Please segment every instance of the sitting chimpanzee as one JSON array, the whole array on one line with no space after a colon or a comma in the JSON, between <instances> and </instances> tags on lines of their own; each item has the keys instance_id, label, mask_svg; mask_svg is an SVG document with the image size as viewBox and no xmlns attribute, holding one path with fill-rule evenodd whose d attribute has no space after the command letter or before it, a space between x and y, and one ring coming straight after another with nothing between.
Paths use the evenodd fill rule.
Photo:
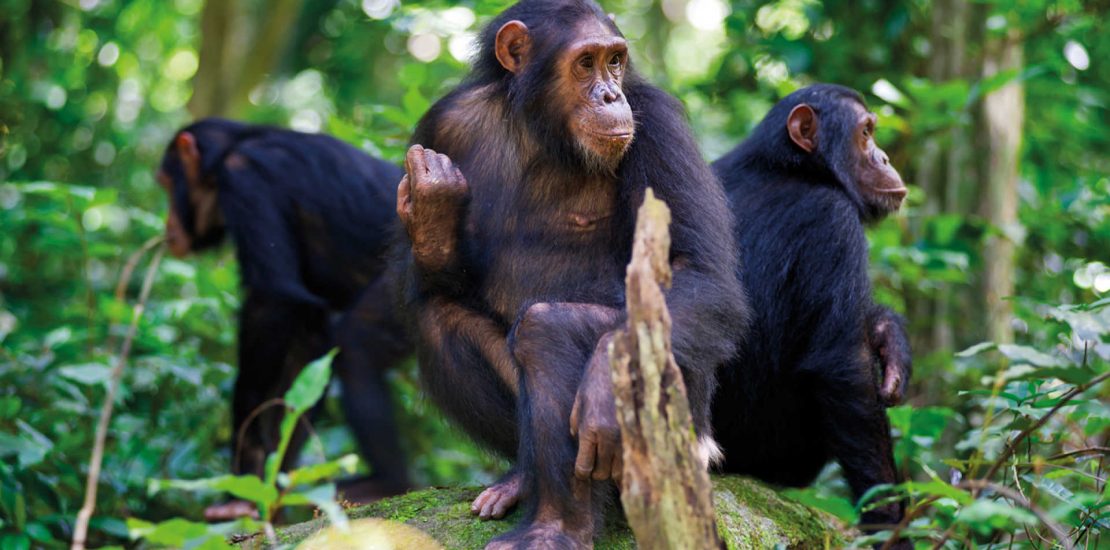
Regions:
<instances>
[{"instance_id":1,"label":"sitting chimpanzee","mask_svg":"<svg viewBox=\"0 0 1110 550\"><path fill-rule=\"evenodd\" d=\"M683 373L704 456L717 449L710 436L709 415L716 369L735 352L733 334L745 316L743 296L734 273L737 258L730 228L732 221L721 186L700 156L679 103L632 72L625 40L611 19L591 0L525 0L505 10L482 32L475 68L465 82L434 105L418 126L398 194L398 210L410 241L400 243L408 269L403 295L412 320L424 382L433 399L477 440L517 460L514 471L479 497L472 509L483 517L501 516L519 498L527 504L524 524L490 544L498 548L590 548L597 516L612 490L611 478L620 472L620 443L607 354L612 331L623 323L624 271L630 256L636 210L649 186L671 207L673 286L667 297L674 323L674 352Z\"/></svg>"},{"instance_id":2,"label":"sitting chimpanzee","mask_svg":"<svg viewBox=\"0 0 1110 550\"><path fill-rule=\"evenodd\" d=\"M899 402L909 377L910 361L906 332L898 315L873 303L868 275L868 247L863 226L898 209L908 190L873 138L876 119L857 92L835 85L814 85L791 94L773 107L748 140L714 164L733 206L741 255L739 273L754 315L739 355L723 370L713 408L713 431L725 450L724 471L748 474L782 485L801 486L811 483L830 458L840 463L856 498L877 484L897 482L885 405ZM896 524L903 516L903 505L893 503L862 514L862 524Z\"/></svg>"},{"instance_id":3,"label":"sitting chimpanzee","mask_svg":"<svg viewBox=\"0 0 1110 550\"><path fill-rule=\"evenodd\" d=\"M280 397L305 364L334 346L341 348L334 367L342 386L343 408L363 454L373 471L371 476L340 487L350 500L366 500L403 492L410 484L397 433L384 372L412 352L401 320L393 314L393 300L384 276L385 256L396 223L395 192L403 171L334 138L207 118L179 131L167 148L157 179L171 198L165 234L171 252L178 257L216 245L228 233L235 244L245 296L240 314L239 369L233 396L233 472L260 474L267 453L275 449L280 408L255 409L271 398ZM253 512L247 503L235 501L207 509L208 520L220 520ZM299 444L294 444L286 465L294 462Z\"/></svg>"}]
</instances>

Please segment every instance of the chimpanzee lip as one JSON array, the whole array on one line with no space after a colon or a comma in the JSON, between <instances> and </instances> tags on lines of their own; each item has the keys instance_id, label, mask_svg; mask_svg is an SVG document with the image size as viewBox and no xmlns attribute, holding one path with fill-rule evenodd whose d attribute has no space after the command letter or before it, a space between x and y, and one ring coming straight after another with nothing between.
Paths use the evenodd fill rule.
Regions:
<instances>
[{"instance_id":1,"label":"chimpanzee lip","mask_svg":"<svg viewBox=\"0 0 1110 550\"><path fill-rule=\"evenodd\" d=\"M631 138L633 134L632 129L627 131L620 131L604 133L602 132L589 132L594 135L599 137L611 139L626 139Z\"/></svg>"},{"instance_id":2,"label":"chimpanzee lip","mask_svg":"<svg viewBox=\"0 0 1110 550\"><path fill-rule=\"evenodd\" d=\"M877 188L873 190L880 193L896 194L901 193L907 193L908 189L904 186L899 187Z\"/></svg>"}]
</instances>

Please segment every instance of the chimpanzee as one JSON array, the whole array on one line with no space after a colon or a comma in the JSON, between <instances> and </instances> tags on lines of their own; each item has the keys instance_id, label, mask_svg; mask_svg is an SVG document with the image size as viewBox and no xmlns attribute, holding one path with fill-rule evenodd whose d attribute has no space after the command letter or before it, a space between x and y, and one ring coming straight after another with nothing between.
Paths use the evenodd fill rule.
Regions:
<instances>
[{"instance_id":1,"label":"chimpanzee","mask_svg":"<svg viewBox=\"0 0 1110 550\"><path fill-rule=\"evenodd\" d=\"M885 406L901 400L911 365L905 328L897 314L873 303L868 275L868 246L863 227L898 209L907 192L899 175L873 139L876 119L857 92L840 86L821 84L798 90L776 104L745 142L712 165L723 182L734 212L741 257L738 271L754 315L740 352L721 373L721 384L713 404L713 428L726 454L722 469L789 486L809 485L831 458L838 460L856 498L877 484L897 482ZM896 524L903 516L903 505L892 504L862 514L862 524Z\"/></svg>"},{"instance_id":2,"label":"chimpanzee","mask_svg":"<svg viewBox=\"0 0 1110 550\"><path fill-rule=\"evenodd\" d=\"M491 543L492 548L590 547L598 513L612 492L611 478L620 472L620 444L607 355L612 332L624 322L624 269L630 258L635 213L649 185L671 208L673 287L667 296L674 322L674 351L685 380L704 455L717 448L710 437L709 414L716 369L735 352L733 334L747 313L734 269L737 259L724 191L699 154L679 103L632 72L626 42L612 20L591 0L523 0L504 11L482 32L473 71L463 83L434 105L417 126L398 193L398 211L409 239L399 244L408 268L402 296L413 327L424 381L432 398L475 439L516 460L515 470L475 500L472 510L483 517L501 516L519 497L527 504L524 523Z\"/></svg>"},{"instance_id":3,"label":"chimpanzee","mask_svg":"<svg viewBox=\"0 0 1110 550\"><path fill-rule=\"evenodd\" d=\"M180 129L167 148L157 178L171 199L165 235L171 252L179 257L217 245L228 233L235 244L245 296L240 314L239 367L233 398L234 454L232 472L260 474L267 453L275 449L280 411L270 407L259 414L254 410L271 398L280 397L306 363L336 345L341 350L333 365L342 386L343 408L363 454L373 471L371 476L340 487L350 500L366 500L407 491L410 484L396 429L384 371L411 353L411 346L384 274L388 247L396 228L395 193L402 170L331 137L209 118ZM235 501L207 509L209 520L225 519L252 512L247 503ZM285 465L295 462L294 450Z\"/></svg>"}]
</instances>

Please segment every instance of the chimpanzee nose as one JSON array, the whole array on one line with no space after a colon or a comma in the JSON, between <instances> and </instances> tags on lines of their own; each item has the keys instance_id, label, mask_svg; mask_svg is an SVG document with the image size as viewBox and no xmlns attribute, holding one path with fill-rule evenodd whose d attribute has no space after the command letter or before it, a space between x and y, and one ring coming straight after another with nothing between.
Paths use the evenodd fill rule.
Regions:
<instances>
[{"instance_id":1,"label":"chimpanzee nose","mask_svg":"<svg viewBox=\"0 0 1110 550\"><path fill-rule=\"evenodd\" d=\"M605 86L602 95L602 99L605 104L609 104L614 103L620 100L622 96L621 95L620 90L613 86Z\"/></svg>"}]
</instances>

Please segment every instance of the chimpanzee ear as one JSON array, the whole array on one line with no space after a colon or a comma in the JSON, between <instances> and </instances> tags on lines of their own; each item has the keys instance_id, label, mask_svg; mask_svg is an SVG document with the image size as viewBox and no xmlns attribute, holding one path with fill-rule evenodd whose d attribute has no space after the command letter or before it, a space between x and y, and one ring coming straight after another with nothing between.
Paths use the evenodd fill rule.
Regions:
<instances>
[{"instance_id":1,"label":"chimpanzee ear","mask_svg":"<svg viewBox=\"0 0 1110 550\"><path fill-rule=\"evenodd\" d=\"M496 36L495 45L495 53L498 60L505 69L515 74L519 72L530 57L532 43L527 26L519 20L514 20L506 23L500 28Z\"/></svg>"},{"instance_id":2,"label":"chimpanzee ear","mask_svg":"<svg viewBox=\"0 0 1110 550\"><path fill-rule=\"evenodd\" d=\"M817 144L818 120L816 113L809 105L803 103L794 107L788 116L787 123L787 130L792 141L798 146L808 153L812 153L816 148Z\"/></svg>"},{"instance_id":3,"label":"chimpanzee ear","mask_svg":"<svg viewBox=\"0 0 1110 550\"><path fill-rule=\"evenodd\" d=\"M175 146L180 160L183 166L188 183L192 185L199 183L200 177L200 156L195 137L191 132L184 131L179 133L175 139Z\"/></svg>"}]
</instances>

